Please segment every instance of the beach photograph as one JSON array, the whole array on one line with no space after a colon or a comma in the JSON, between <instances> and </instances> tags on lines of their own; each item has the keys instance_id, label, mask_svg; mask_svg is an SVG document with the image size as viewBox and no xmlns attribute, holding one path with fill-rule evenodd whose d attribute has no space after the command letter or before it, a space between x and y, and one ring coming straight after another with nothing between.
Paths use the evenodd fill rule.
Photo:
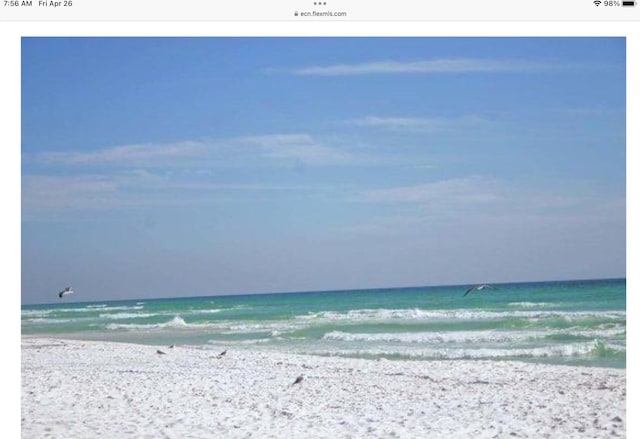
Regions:
<instances>
[{"instance_id":1,"label":"beach photograph","mask_svg":"<svg viewBox=\"0 0 640 439\"><path fill-rule=\"evenodd\" d=\"M22 438L627 438L626 40L622 37L21 37L21 192L20 426Z\"/></svg>"}]
</instances>

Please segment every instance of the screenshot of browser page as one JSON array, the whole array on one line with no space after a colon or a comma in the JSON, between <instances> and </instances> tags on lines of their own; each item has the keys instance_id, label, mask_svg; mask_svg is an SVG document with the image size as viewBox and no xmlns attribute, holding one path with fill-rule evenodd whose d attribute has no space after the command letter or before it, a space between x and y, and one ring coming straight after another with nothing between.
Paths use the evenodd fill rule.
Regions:
<instances>
[{"instance_id":1,"label":"screenshot of browser page","mask_svg":"<svg viewBox=\"0 0 640 439\"><path fill-rule=\"evenodd\" d=\"M3 374L12 437L34 431L17 406L21 395L19 333L44 322L46 315L30 310L19 323L17 306L46 303L68 284L62 273L73 273L75 293L63 300L124 299L123 290L154 296L341 290L386 286L447 285L570 279L627 278L629 309L636 309L638 212L637 174L640 118L640 7L637 0L487 1L240 0L229 2L146 0L0 0L0 133L3 198L3 272L9 278L3 330L10 335L10 373ZM637 324L631 319L623 337L633 350L597 361L622 361L628 368L627 415L637 403L636 352ZM629 415L622 436L635 437L638 423ZM122 314L108 322L112 328L131 316ZM581 354L570 353L560 361L582 361ZM343 331L332 331L325 338L347 338ZM595 331L612 330L604 321ZM522 355L543 353L541 346ZM468 298L488 293L472 290Z\"/></svg>"}]
</instances>

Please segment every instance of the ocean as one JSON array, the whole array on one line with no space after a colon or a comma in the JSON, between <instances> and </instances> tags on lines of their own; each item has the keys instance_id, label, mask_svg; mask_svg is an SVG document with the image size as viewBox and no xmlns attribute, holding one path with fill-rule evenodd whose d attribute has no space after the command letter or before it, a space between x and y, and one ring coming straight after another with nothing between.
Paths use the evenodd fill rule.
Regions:
<instances>
[{"instance_id":1,"label":"ocean","mask_svg":"<svg viewBox=\"0 0 640 439\"><path fill-rule=\"evenodd\" d=\"M302 354L395 360L450 360L454 359L511 360L602 367L626 368L626 279L588 280L494 284L494 288L474 291L463 296L469 285L290 293L88 302L71 302L66 299L54 304L21 306L21 333L85 340L107 340L165 346L177 344L217 350L230 349L274 350Z\"/></svg>"}]
</instances>

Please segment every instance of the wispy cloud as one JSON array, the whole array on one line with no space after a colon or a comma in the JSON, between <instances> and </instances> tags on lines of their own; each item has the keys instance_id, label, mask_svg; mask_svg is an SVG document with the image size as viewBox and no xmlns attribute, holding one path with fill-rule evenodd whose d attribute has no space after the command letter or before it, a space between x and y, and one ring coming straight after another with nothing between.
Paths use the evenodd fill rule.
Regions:
<instances>
[{"instance_id":1,"label":"wispy cloud","mask_svg":"<svg viewBox=\"0 0 640 439\"><path fill-rule=\"evenodd\" d=\"M625 203L623 199L611 199L608 194L584 187L564 187L560 190L549 187L533 187L477 175L468 177L442 180L410 186L401 186L360 192L357 201L389 206L383 215L373 216L362 222L345 228L345 232L362 233L399 233L408 229L420 230L435 225L456 224L481 224L492 227L516 226L520 224L545 225L572 225L624 221Z\"/></svg>"},{"instance_id":2,"label":"wispy cloud","mask_svg":"<svg viewBox=\"0 0 640 439\"><path fill-rule=\"evenodd\" d=\"M317 194L332 189L322 185L284 184L277 174L271 174L266 182L247 178L246 170L256 168L272 168L274 172L297 166L325 167L367 164L368 158L363 153L328 145L309 134L272 134L208 140L186 140L180 142L114 146L91 151L66 151L23 155L22 178L22 211L32 216L39 212L126 207L188 205L201 205L222 202L255 200L259 191L261 199L267 199L266 193L287 192L296 197L293 193ZM238 169L236 181L230 177L225 168Z\"/></svg>"},{"instance_id":3,"label":"wispy cloud","mask_svg":"<svg viewBox=\"0 0 640 439\"><path fill-rule=\"evenodd\" d=\"M388 60L356 64L339 64L323 66L311 66L294 69L287 72L297 75L308 75L331 76L380 74L425 74L448 73L456 74L471 73L498 73L525 72L549 70L558 66L549 62L512 59L451 58L429 60L405 61Z\"/></svg>"},{"instance_id":4,"label":"wispy cloud","mask_svg":"<svg viewBox=\"0 0 640 439\"><path fill-rule=\"evenodd\" d=\"M325 166L351 164L364 160L362 156L333 146L329 146L309 134L273 134L268 135L205 140L188 140L172 143L150 143L107 147L89 152L79 151L48 152L23 156L24 162L45 165L88 166L95 165L118 166L129 168L142 166L165 167L184 166L190 164L197 166L205 163L209 165L228 165L237 166L242 165L289 164L294 163L312 166Z\"/></svg>"},{"instance_id":5,"label":"wispy cloud","mask_svg":"<svg viewBox=\"0 0 640 439\"><path fill-rule=\"evenodd\" d=\"M151 164L155 162L164 162L177 159L191 157L198 157L206 154L209 145L203 142L189 140L177 143L155 144L151 143L115 146L89 152L79 151L55 152L47 152L39 154L33 157L36 161L44 163L76 165L107 164L127 164L136 166L142 163Z\"/></svg>"},{"instance_id":6,"label":"wispy cloud","mask_svg":"<svg viewBox=\"0 0 640 439\"><path fill-rule=\"evenodd\" d=\"M85 208L93 208L110 206L123 184L131 182L132 175L103 175L83 174L85 175L65 176L33 175L25 175L22 179L22 206L23 212L29 212L35 209L48 209L69 208L75 206L81 206Z\"/></svg>"},{"instance_id":7,"label":"wispy cloud","mask_svg":"<svg viewBox=\"0 0 640 439\"><path fill-rule=\"evenodd\" d=\"M481 117L472 115L453 118L436 117L432 118L398 117L387 117L369 116L349 121L352 125L385 129L397 131L422 132L433 132L456 128L479 126L489 124L487 120Z\"/></svg>"},{"instance_id":8,"label":"wispy cloud","mask_svg":"<svg viewBox=\"0 0 640 439\"><path fill-rule=\"evenodd\" d=\"M22 204L23 212L50 211L64 209L76 210L128 207L190 205L228 201L230 196L235 200L252 200L252 193L296 192L311 193L333 189L326 186L317 186L289 184L253 183L218 183L207 178L195 178L186 174L167 173L157 174L142 170L97 174L61 175L24 175L22 179Z\"/></svg>"},{"instance_id":9,"label":"wispy cloud","mask_svg":"<svg viewBox=\"0 0 640 439\"><path fill-rule=\"evenodd\" d=\"M362 201L376 203L405 203L434 204L450 206L467 206L492 202L499 198L499 186L493 179L477 176L465 178L458 178L438 181L416 185L366 191L362 195Z\"/></svg>"},{"instance_id":10,"label":"wispy cloud","mask_svg":"<svg viewBox=\"0 0 640 439\"><path fill-rule=\"evenodd\" d=\"M304 134L300 135L270 135L238 138L234 140L234 143L246 146L253 146L257 148L257 153L266 159L299 163L306 165L315 165L319 166L353 164L362 159L362 157L353 153L333 147L327 146L308 135Z\"/></svg>"}]
</instances>

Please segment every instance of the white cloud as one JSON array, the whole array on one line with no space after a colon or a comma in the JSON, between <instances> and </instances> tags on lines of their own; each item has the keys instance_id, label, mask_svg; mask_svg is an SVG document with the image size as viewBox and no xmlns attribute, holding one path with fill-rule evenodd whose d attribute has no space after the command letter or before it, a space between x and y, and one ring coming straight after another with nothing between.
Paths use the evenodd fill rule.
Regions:
<instances>
[{"instance_id":1,"label":"white cloud","mask_svg":"<svg viewBox=\"0 0 640 439\"><path fill-rule=\"evenodd\" d=\"M137 169L131 171L99 174L57 175L24 175L22 179L22 210L27 218L36 218L39 212L67 211L71 214L79 210L94 209L109 209L126 207L196 205L208 204L233 200L251 201L256 193L262 193L261 200L265 197L264 193L282 192L312 194L335 189L325 185L310 185L255 183L220 183L213 181L207 176L194 176L190 172L182 173L171 172L153 173L143 170Z\"/></svg>"},{"instance_id":2,"label":"white cloud","mask_svg":"<svg viewBox=\"0 0 640 439\"><path fill-rule=\"evenodd\" d=\"M409 186L402 186L361 192L356 201L375 204L386 205L382 215L370 216L367 220L343 229L349 233L395 234L414 231L423 231L435 226L439 227L454 224L463 228L470 225L497 230L503 227L517 228L524 224L534 227L584 227L590 224L609 224L624 221L625 209L625 199L613 199L607 194L588 187L532 187L482 176L462 177Z\"/></svg>"},{"instance_id":3,"label":"white cloud","mask_svg":"<svg viewBox=\"0 0 640 439\"><path fill-rule=\"evenodd\" d=\"M258 154L264 158L279 161L292 161L306 165L337 165L352 164L359 160L355 154L337 148L326 146L305 134L296 134L294 135L270 135L239 138L235 142L246 145L254 146L258 148Z\"/></svg>"},{"instance_id":4,"label":"white cloud","mask_svg":"<svg viewBox=\"0 0 640 439\"><path fill-rule=\"evenodd\" d=\"M228 172L222 172L223 177L215 178L221 167L270 167L278 169L284 166L338 166L365 162L362 155L325 145L308 134L274 134L261 136L239 137L206 141L187 141L173 143L114 146L89 152L80 151L52 152L23 156L22 200L23 212L33 217L38 212L69 209L87 209L138 206L198 205L237 200L250 200L256 197L249 192L299 192L310 193L328 190L326 185L311 185L280 184L278 179L262 182L247 181L241 171L237 181L229 181Z\"/></svg>"},{"instance_id":5,"label":"white cloud","mask_svg":"<svg viewBox=\"0 0 640 439\"><path fill-rule=\"evenodd\" d=\"M356 64L341 64L325 66L310 66L291 70L290 73L297 75L312 75L327 76L350 75L381 74L422 74L445 73L498 73L519 72L540 71L554 68L557 66L545 62L507 59L444 58L440 59L413 61L396 61L390 60Z\"/></svg>"},{"instance_id":6,"label":"white cloud","mask_svg":"<svg viewBox=\"0 0 640 439\"><path fill-rule=\"evenodd\" d=\"M422 132L435 132L449 129L468 128L488 124L487 120L480 117L471 115L454 118L437 117L433 118L397 117L387 117L369 116L362 118L353 120L349 122L352 125L385 129L397 131Z\"/></svg>"},{"instance_id":7,"label":"white cloud","mask_svg":"<svg viewBox=\"0 0 640 439\"><path fill-rule=\"evenodd\" d=\"M405 203L434 204L450 206L467 206L493 202L500 198L499 187L495 181L484 177L472 176L473 177L444 180L417 185L367 191L362 194L363 201L374 203Z\"/></svg>"},{"instance_id":8,"label":"white cloud","mask_svg":"<svg viewBox=\"0 0 640 439\"><path fill-rule=\"evenodd\" d=\"M77 204L88 206L97 206L103 204L117 192L118 182L110 176L91 175L71 176L53 176L27 175L22 178L22 210L27 212L33 209L45 209L70 207Z\"/></svg>"},{"instance_id":9,"label":"white cloud","mask_svg":"<svg viewBox=\"0 0 640 439\"><path fill-rule=\"evenodd\" d=\"M188 140L172 143L151 143L108 147L89 152L81 151L49 152L23 156L24 163L36 163L42 165L65 165L70 166L95 165L119 166L128 168L145 166L156 167L172 167L179 166L183 169L191 164L195 170L204 165L233 166L256 165L264 166L266 164L274 165L296 163L313 166L322 166L352 164L361 161L363 157L342 149L326 145L307 134L274 134L259 136L240 137L202 141Z\"/></svg>"},{"instance_id":10,"label":"white cloud","mask_svg":"<svg viewBox=\"0 0 640 439\"><path fill-rule=\"evenodd\" d=\"M208 145L202 142L194 141L182 141L184 142L161 144L140 144L116 146L101 149L90 152L79 151L61 152L48 152L37 155L35 159L40 162L56 164L57 163L74 165L91 164L131 164L148 163L200 156L206 152Z\"/></svg>"},{"instance_id":11,"label":"white cloud","mask_svg":"<svg viewBox=\"0 0 640 439\"><path fill-rule=\"evenodd\" d=\"M138 191L157 192L166 186L166 180L162 177L143 170L134 170L129 172L102 174L57 175L23 175L22 182L22 210L28 212L32 210L68 208L99 208L112 207L118 205L133 205L145 202L144 198L131 193L131 190Z\"/></svg>"}]
</instances>

